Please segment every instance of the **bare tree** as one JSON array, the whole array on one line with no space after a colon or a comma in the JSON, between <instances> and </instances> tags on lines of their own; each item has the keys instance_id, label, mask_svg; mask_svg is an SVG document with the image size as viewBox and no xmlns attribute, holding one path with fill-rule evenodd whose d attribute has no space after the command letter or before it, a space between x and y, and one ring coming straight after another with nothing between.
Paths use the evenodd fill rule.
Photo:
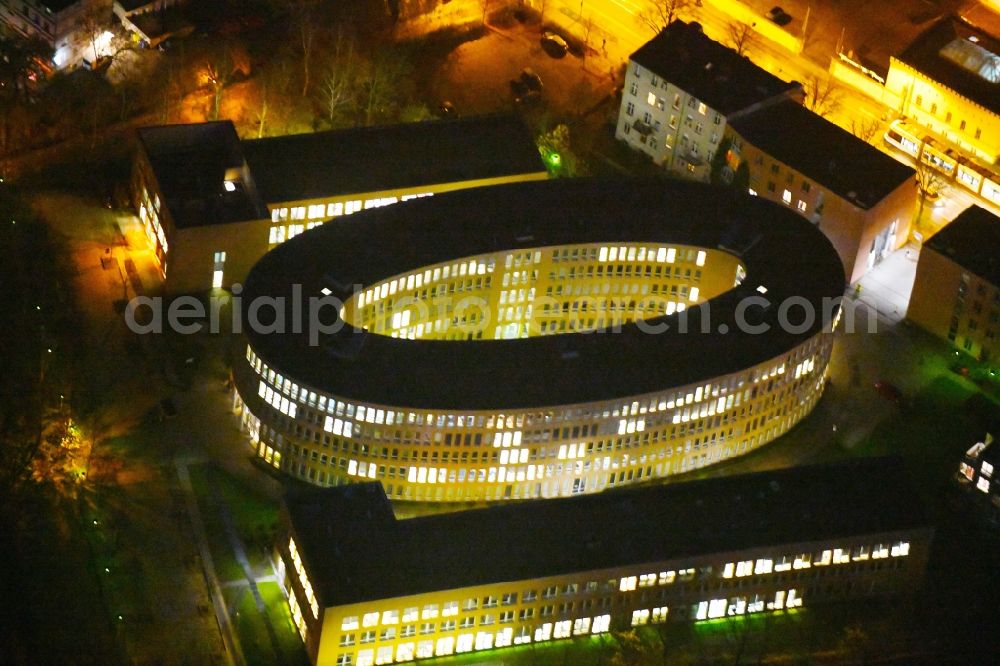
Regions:
<instances>
[{"instance_id":1,"label":"bare tree","mask_svg":"<svg viewBox=\"0 0 1000 666\"><path fill-rule=\"evenodd\" d=\"M404 80L409 70L409 64L404 55L394 50L381 50L367 64L364 74L360 79L359 92L366 125L371 125L380 117L387 116L391 107L398 101L400 85Z\"/></svg>"},{"instance_id":2,"label":"bare tree","mask_svg":"<svg viewBox=\"0 0 1000 666\"><path fill-rule=\"evenodd\" d=\"M86 6L73 22L76 33L85 37L91 50L92 66L96 66L98 59L104 55L107 48L105 42L110 41L111 34L110 29L112 15L109 6L102 3L95 3Z\"/></svg>"},{"instance_id":3,"label":"bare tree","mask_svg":"<svg viewBox=\"0 0 1000 666\"><path fill-rule=\"evenodd\" d=\"M805 102L807 107L819 116L826 117L839 109L843 98L843 91L830 76L821 79L816 74L809 78L805 86L806 98Z\"/></svg>"},{"instance_id":4,"label":"bare tree","mask_svg":"<svg viewBox=\"0 0 1000 666\"><path fill-rule=\"evenodd\" d=\"M877 119L859 121L851 119L851 131L854 136L870 144L880 128L880 123Z\"/></svg>"},{"instance_id":5,"label":"bare tree","mask_svg":"<svg viewBox=\"0 0 1000 666\"><path fill-rule=\"evenodd\" d=\"M757 41L757 36L753 26L739 21L732 21L727 26L728 37L730 46L741 56L745 54Z\"/></svg>"},{"instance_id":6,"label":"bare tree","mask_svg":"<svg viewBox=\"0 0 1000 666\"><path fill-rule=\"evenodd\" d=\"M294 29L301 55L301 62L303 70L303 79L302 96L305 97L308 93L311 82L312 62L318 35L320 31L317 0L296 0L291 9Z\"/></svg>"},{"instance_id":7,"label":"bare tree","mask_svg":"<svg viewBox=\"0 0 1000 666\"><path fill-rule=\"evenodd\" d=\"M583 47L582 66L586 66L586 59L587 53L590 48L590 40L595 24L592 14L589 14L585 20L584 18L582 25L584 33L583 36Z\"/></svg>"},{"instance_id":8,"label":"bare tree","mask_svg":"<svg viewBox=\"0 0 1000 666\"><path fill-rule=\"evenodd\" d=\"M545 15L549 0L539 0L538 10L539 12L539 24L544 25Z\"/></svg>"},{"instance_id":9,"label":"bare tree","mask_svg":"<svg viewBox=\"0 0 1000 666\"><path fill-rule=\"evenodd\" d=\"M357 82L359 71L359 57L355 51L352 40L343 36L342 32L338 32L333 54L330 58L320 88L320 100L328 122L333 123L344 110L355 106L357 99Z\"/></svg>"},{"instance_id":10,"label":"bare tree","mask_svg":"<svg viewBox=\"0 0 1000 666\"><path fill-rule=\"evenodd\" d=\"M257 138L261 138L268 133L268 128L280 120L286 120L289 112L290 88L290 65L287 59L282 57L277 57L260 70L256 80L258 91L258 103L254 111L254 115L257 125Z\"/></svg>"},{"instance_id":11,"label":"bare tree","mask_svg":"<svg viewBox=\"0 0 1000 666\"><path fill-rule=\"evenodd\" d=\"M638 14L639 20L657 34L678 18L680 13L685 12L697 5L697 0L646 0L645 7Z\"/></svg>"},{"instance_id":12,"label":"bare tree","mask_svg":"<svg viewBox=\"0 0 1000 666\"><path fill-rule=\"evenodd\" d=\"M225 87L232 81L235 71L234 61L229 45L222 45L213 53L209 54L203 65L203 74L209 86L212 96L212 103L211 120L218 120L220 112L222 98Z\"/></svg>"},{"instance_id":13,"label":"bare tree","mask_svg":"<svg viewBox=\"0 0 1000 666\"><path fill-rule=\"evenodd\" d=\"M937 200L947 188L948 182L943 174L935 167L922 159L916 159L913 164L916 175L916 180L918 188L918 207L916 215L916 223L919 228L927 202ZM926 142L922 142L918 155L923 154L926 147Z\"/></svg>"}]
</instances>

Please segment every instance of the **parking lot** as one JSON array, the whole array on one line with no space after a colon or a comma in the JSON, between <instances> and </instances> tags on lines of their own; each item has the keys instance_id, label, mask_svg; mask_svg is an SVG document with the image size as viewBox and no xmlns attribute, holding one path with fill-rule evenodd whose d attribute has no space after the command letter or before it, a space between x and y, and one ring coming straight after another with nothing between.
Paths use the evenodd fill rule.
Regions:
<instances>
[{"instance_id":1,"label":"parking lot","mask_svg":"<svg viewBox=\"0 0 1000 666\"><path fill-rule=\"evenodd\" d=\"M451 101L459 115L474 115L514 109L516 104L511 82L519 80L525 67L536 74L541 83L541 91L537 102L556 119L573 116L590 107L613 90L612 71L607 61L600 56L600 44L596 44L597 51L584 58L573 53L562 53L550 44L543 46L538 26L515 24L510 29L490 29L484 37L463 44L454 50L430 80L430 102L435 106L444 101Z\"/></svg>"}]
</instances>

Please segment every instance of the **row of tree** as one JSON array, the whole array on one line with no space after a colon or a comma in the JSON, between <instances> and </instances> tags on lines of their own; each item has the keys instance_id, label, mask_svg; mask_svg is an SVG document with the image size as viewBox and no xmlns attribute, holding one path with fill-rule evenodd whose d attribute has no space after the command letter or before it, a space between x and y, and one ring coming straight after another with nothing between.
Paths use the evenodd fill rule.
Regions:
<instances>
[{"instance_id":1,"label":"row of tree","mask_svg":"<svg viewBox=\"0 0 1000 666\"><path fill-rule=\"evenodd\" d=\"M62 244L6 184L0 184L0 282L4 288L3 309L4 324L0 329L0 365L3 369L3 379L0 383L0 496L7 498L26 476L29 464L38 450L47 410L57 405L72 373L72 360L78 354L80 321L74 316L72 276L67 254Z\"/></svg>"}]
</instances>

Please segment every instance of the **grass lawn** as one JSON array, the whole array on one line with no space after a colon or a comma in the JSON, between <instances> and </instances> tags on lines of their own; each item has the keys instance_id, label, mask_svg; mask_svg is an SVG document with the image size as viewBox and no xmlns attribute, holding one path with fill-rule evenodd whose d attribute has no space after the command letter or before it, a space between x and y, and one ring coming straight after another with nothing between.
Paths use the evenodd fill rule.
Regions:
<instances>
[{"instance_id":1,"label":"grass lawn","mask_svg":"<svg viewBox=\"0 0 1000 666\"><path fill-rule=\"evenodd\" d=\"M946 487L964 451L982 435L982 428L969 402L978 392L970 383L954 375L940 375L898 411L894 417L878 425L868 440L855 452L859 455L873 456L882 455L898 455L902 457L928 500L939 501L941 491ZM1000 412L1000 403L995 406Z\"/></svg>"},{"instance_id":2,"label":"grass lawn","mask_svg":"<svg viewBox=\"0 0 1000 666\"><path fill-rule=\"evenodd\" d=\"M308 660L303 643L292 621L290 611L284 595L277 583L264 582L257 585L265 604L283 656L286 664L307 664Z\"/></svg>"},{"instance_id":3,"label":"grass lawn","mask_svg":"<svg viewBox=\"0 0 1000 666\"><path fill-rule=\"evenodd\" d=\"M213 468L208 465L196 465L189 468L190 477L197 499L216 573L220 583L245 580L245 572L238 562L227 537L218 506L213 499L210 487L214 480Z\"/></svg>"}]
</instances>

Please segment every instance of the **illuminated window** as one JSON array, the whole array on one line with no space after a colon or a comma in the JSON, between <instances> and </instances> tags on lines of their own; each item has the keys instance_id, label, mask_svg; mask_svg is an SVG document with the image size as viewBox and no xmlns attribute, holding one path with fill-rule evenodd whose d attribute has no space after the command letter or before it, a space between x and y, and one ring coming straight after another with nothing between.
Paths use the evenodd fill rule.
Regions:
<instances>
[{"instance_id":1,"label":"illuminated window","mask_svg":"<svg viewBox=\"0 0 1000 666\"><path fill-rule=\"evenodd\" d=\"M404 662L413 660L414 656L414 642L409 642L398 645L396 651L396 661Z\"/></svg>"},{"instance_id":2,"label":"illuminated window","mask_svg":"<svg viewBox=\"0 0 1000 666\"><path fill-rule=\"evenodd\" d=\"M787 204L791 204L791 199L792 199L790 190L786 189L783 190L782 198L783 202Z\"/></svg>"},{"instance_id":3,"label":"illuminated window","mask_svg":"<svg viewBox=\"0 0 1000 666\"><path fill-rule=\"evenodd\" d=\"M376 657L376 665L390 664L393 660L393 646L385 646L377 648Z\"/></svg>"},{"instance_id":4,"label":"illuminated window","mask_svg":"<svg viewBox=\"0 0 1000 666\"><path fill-rule=\"evenodd\" d=\"M224 267L226 259L226 252L215 252L214 257L213 275L212 288L217 289L222 288L223 284Z\"/></svg>"},{"instance_id":5,"label":"illuminated window","mask_svg":"<svg viewBox=\"0 0 1000 666\"><path fill-rule=\"evenodd\" d=\"M553 635L555 639L566 638L571 636L572 621L566 620L555 623Z\"/></svg>"},{"instance_id":6,"label":"illuminated window","mask_svg":"<svg viewBox=\"0 0 1000 666\"><path fill-rule=\"evenodd\" d=\"M641 609L633 611L631 619L631 626L639 626L648 624L650 612L648 609Z\"/></svg>"},{"instance_id":7,"label":"illuminated window","mask_svg":"<svg viewBox=\"0 0 1000 666\"><path fill-rule=\"evenodd\" d=\"M435 656L445 656L453 654L454 650L455 639L452 637L438 639L435 650Z\"/></svg>"}]
</instances>

